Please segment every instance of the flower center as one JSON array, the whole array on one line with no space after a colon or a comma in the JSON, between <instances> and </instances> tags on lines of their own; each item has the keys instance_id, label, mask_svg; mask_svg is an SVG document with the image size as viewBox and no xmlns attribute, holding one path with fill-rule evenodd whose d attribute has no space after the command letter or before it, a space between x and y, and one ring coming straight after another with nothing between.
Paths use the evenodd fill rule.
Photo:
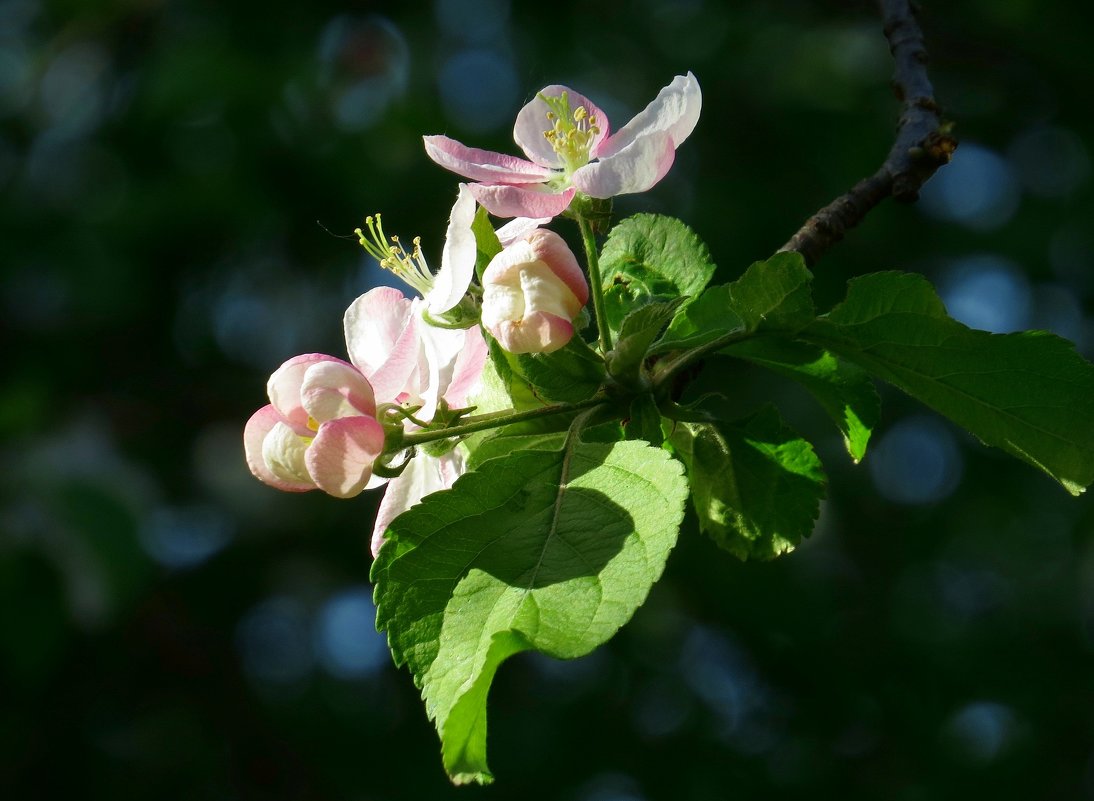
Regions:
<instances>
[{"instance_id":1,"label":"flower center","mask_svg":"<svg viewBox=\"0 0 1094 801\"><path fill-rule=\"evenodd\" d=\"M589 152L594 139L600 132L596 115L591 115L583 105L571 110L567 91L557 96L549 97L539 93L538 97L548 106L547 121L553 126L548 130L544 131L544 135L563 162L565 171L568 175L589 162Z\"/></svg>"},{"instance_id":2,"label":"flower center","mask_svg":"<svg viewBox=\"0 0 1094 801\"><path fill-rule=\"evenodd\" d=\"M412 251L408 253L401 244L398 236L387 236L382 227L381 214L366 217L367 234L359 227L353 232L358 236L360 245L378 261L381 267L390 271L416 290L424 297L433 287L433 275L428 266L420 247L420 237L414 237Z\"/></svg>"}]
</instances>

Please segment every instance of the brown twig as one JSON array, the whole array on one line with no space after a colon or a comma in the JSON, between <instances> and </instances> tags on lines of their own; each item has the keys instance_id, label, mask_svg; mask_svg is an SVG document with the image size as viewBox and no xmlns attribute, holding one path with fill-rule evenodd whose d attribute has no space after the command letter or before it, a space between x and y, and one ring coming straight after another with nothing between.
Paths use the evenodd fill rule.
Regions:
<instances>
[{"instance_id":1,"label":"brown twig","mask_svg":"<svg viewBox=\"0 0 1094 801\"><path fill-rule=\"evenodd\" d=\"M885 33L895 64L892 86L902 105L895 142L879 169L813 215L779 251L799 251L811 266L849 230L859 224L868 212L889 196L904 202L915 201L921 187L934 172L949 161L958 143L943 120L927 74L927 55L912 0L879 0Z\"/></svg>"}]
</instances>

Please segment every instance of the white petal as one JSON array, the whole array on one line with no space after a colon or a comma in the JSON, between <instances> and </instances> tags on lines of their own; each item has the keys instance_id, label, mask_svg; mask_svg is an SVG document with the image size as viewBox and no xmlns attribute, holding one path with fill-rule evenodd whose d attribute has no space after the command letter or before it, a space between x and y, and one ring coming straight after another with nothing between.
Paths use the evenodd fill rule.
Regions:
<instances>
[{"instance_id":1,"label":"white petal","mask_svg":"<svg viewBox=\"0 0 1094 801\"><path fill-rule=\"evenodd\" d=\"M464 330L443 329L423 323L419 326L421 334L421 343L425 356L427 370L424 386L420 387L419 397L422 407L417 415L424 420L430 420L436 411L439 400L445 395L453 378L455 365L465 341L465 334Z\"/></svg>"},{"instance_id":2,"label":"white petal","mask_svg":"<svg viewBox=\"0 0 1094 801\"><path fill-rule=\"evenodd\" d=\"M622 194L646 191L661 180L673 163L675 151L670 135L664 131L648 133L640 136L616 154L585 166L576 171L572 177L572 184L590 197L607 198Z\"/></svg>"},{"instance_id":3,"label":"white petal","mask_svg":"<svg viewBox=\"0 0 1094 801\"><path fill-rule=\"evenodd\" d=\"M305 466L305 455L309 441L298 435L289 425L280 422L275 424L263 440L262 447L263 460L272 474L283 481L301 484L314 484Z\"/></svg>"},{"instance_id":4,"label":"white petal","mask_svg":"<svg viewBox=\"0 0 1094 801\"><path fill-rule=\"evenodd\" d=\"M551 221L551 217L536 218L518 217L497 229L496 234L500 242L504 246L511 244L533 230Z\"/></svg>"},{"instance_id":5,"label":"white petal","mask_svg":"<svg viewBox=\"0 0 1094 801\"><path fill-rule=\"evenodd\" d=\"M434 278L433 287L425 298L431 314L440 314L450 310L462 300L474 274L477 252L472 226L476 210L476 202L466 184L460 184L458 197L452 209L442 254L441 268Z\"/></svg>"},{"instance_id":6,"label":"white petal","mask_svg":"<svg viewBox=\"0 0 1094 801\"><path fill-rule=\"evenodd\" d=\"M686 76L676 76L670 84L662 89L654 100L641 112L592 152L595 156L602 159L613 155L629 145L638 137L653 132L665 132L669 134L674 147L680 145L694 129L700 114L702 102L701 92L695 76L689 71Z\"/></svg>"},{"instance_id":7,"label":"white petal","mask_svg":"<svg viewBox=\"0 0 1094 801\"><path fill-rule=\"evenodd\" d=\"M450 488L454 482L465 471L462 450L458 447L442 457L432 457L420 453L414 456L402 474L390 482L378 507L371 544L372 554L376 555L384 541L384 535L389 525L397 516L420 502L422 498L434 492Z\"/></svg>"}]
</instances>

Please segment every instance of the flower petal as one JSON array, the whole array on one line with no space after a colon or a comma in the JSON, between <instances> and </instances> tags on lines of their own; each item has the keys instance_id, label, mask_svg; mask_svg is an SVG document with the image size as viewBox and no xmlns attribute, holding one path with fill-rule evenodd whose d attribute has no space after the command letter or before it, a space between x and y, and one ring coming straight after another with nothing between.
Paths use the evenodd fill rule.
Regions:
<instances>
[{"instance_id":1,"label":"flower petal","mask_svg":"<svg viewBox=\"0 0 1094 801\"><path fill-rule=\"evenodd\" d=\"M307 431L308 413L302 406L301 387L307 369L317 363L326 361L343 364L348 363L324 354L313 353L296 356L286 361L272 374L267 384L267 392L272 405L276 408L289 424L302 434Z\"/></svg>"},{"instance_id":2,"label":"flower petal","mask_svg":"<svg viewBox=\"0 0 1094 801\"><path fill-rule=\"evenodd\" d=\"M384 535L391 522L400 514L420 502L422 498L434 492L450 488L457 478L465 472L462 450L458 447L442 457L432 457L420 453L413 457L402 474L391 480L378 507L371 544L372 556L377 555L384 541Z\"/></svg>"},{"instance_id":3,"label":"flower petal","mask_svg":"<svg viewBox=\"0 0 1094 801\"><path fill-rule=\"evenodd\" d=\"M305 454L307 471L318 487L332 496L343 498L353 497L363 490L371 478L373 464L384 448L384 429L373 417L355 416L331 420L321 425L315 438Z\"/></svg>"},{"instance_id":4,"label":"flower petal","mask_svg":"<svg viewBox=\"0 0 1094 801\"><path fill-rule=\"evenodd\" d=\"M551 221L550 217L539 218L517 217L496 230L496 234L503 247L511 244L537 228Z\"/></svg>"},{"instance_id":5,"label":"flower petal","mask_svg":"<svg viewBox=\"0 0 1094 801\"><path fill-rule=\"evenodd\" d=\"M443 396L447 403L453 407L459 407L466 404L468 397L478 392L481 386L482 376L488 354L487 346L480 329L476 326L465 330L465 340L454 365L451 380Z\"/></svg>"},{"instance_id":6,"label":"flower petal","mask_svg":"<svg viewBox=\"0 0 1094 801\"><path fill-rule=\"evenodd\" d=\"M560 349L572 338L574 331L572 323L563 317L544 311L527 313L521 321L502 321L488 329L506 351L514 354L542 352L547 353Z\"/></svg>"},{"instance_id":7,"label":"flower petal","mask_svg":"<svg viewBox=\"0 0 1094 801\"><path fill-rule=\"evenodd\" d=\"M265 440L277 425L285 425L283 418L273 405L266 405L255 412L247 422L244 431L244 446L247 465L254 476L266 484L284 491L301 492L316 489L315 485L309 480L288 480L275 473L268 464L263 454Z\"/></svg>"},{"instance_id":8,"label":"flower petal","mask_svg":"<svg viewBox=\"0 0 1094 801\"><path fill-rule=\"evenodd\" d=\"M300 390L304 408L313 419L321 424L337 418L364 415L374 416L376 409L375 399L371 385L357 369L350 365L331 362L321 362L308 367Z\"/></svg>"},{"instance_id":9,"label":"flower petal","mask_svg":"<svg viewBox=\"0 0 1094 801\"><path fill-rule=\"evenodd\" d=\"M424 385L420 387L418 400L423 406L417 414L423 420L431 419L437 408L440 399L444 397L453 379L455 365L465 343L465 329L444 329L423 323L419 327L421 335L421 345L425 354L426 368Z\"/></svg>"},{"instance_id":10,"label":"flower petal","mask_svg":"<svg viewBox=\"0 0 1094 801\"><path fill-rule=\"evenodd\" d=\"M701 92L695 76L689 71L686 76L676 76L670 84L660 90L656 98L622 128L591 151L594 156L603 159L610 157L621 151L641 136L656 132L668 133L674 147L678 147L692 132L700 115L702 100Z\"/></svg>"},{"instance_id":11,"label":"flower petal","mask_svg":"<svg viewBox=\"0 0 1094 801\"><path fill-rule=\"evenodd\" d=\"M474 274L477 255L477 247L472 225L476 210L475 200L466 184L460 184L458 197L451 211L442 257L440 271L435 275L433 287L425 298L429 311L434 314L441 314L455 307L463 298Z\"/></svg>"},{"instance_id":12,"label":"flower petal","mask_svg":"<svg viewBox=\"0 0 1094 801\"><path fill-rule=\"evenodd\" d=\"M535 229L523 238L506 247L492 259L483 275L483 285L486 290L493 283L508 283L516 287L520 281L519 272L521 267L541 261L574 295L567 305L575 303L571 311L572 316L576 316L582 307L588 302L589 290L586 278L570 248L558 234L546 229Z\"/></svg>"},{"instance_id":13,"label":"flower petal","mask_svg":"<svg viewBox=\"0 0 1094 801\"><path fill-rule=\"evenodd\" d=\"M600 132L592 139L590 150L594 154L601 143L609 134L609 122L603 111L584 96L565 86L551 85L544 88L518 112L514 128L514 140L532 162L547 167L561 168L563 164L558 154L544 135L554 127L553 119L547 117L551 110L542 97L558 97L564 92L568 95L571 112L583 106L589 116L594 118Z\"/></svg>"},{"instance_id":14,"label":"flower petal","mask_svg":"<svg viewBox=\"0 0 1094 801\"><path fill-rule=\"evenodd\" d=\"M540 184L509 185L503 184L471 184L470 189L476 200L492 214L499 217L517 217L552 218L563 212L570 204L577 191L571 186L561 192L554 192L545 188Z\"/></svg>"},{"instance_id":15,"label":"flower petal","mask_svg":"<svg viewBox=\"0 0 1094 801\"><path fill-rule=\"evenodd\" d=\"M544 167L516 157L466 146L443 135L423 136L426 153L434 162L451 171L476 181L504 183L525 183L534 182L548 178L552 172Z\"/></svg>"},{"instance_id":16,"label":"flower petal","mask_svg":"<svg viewBox=\"0 0 1094 801\"><path fill-rule=\"evenodd\" d=\"M587 165L576 171L572 177L573 185L589 196L597 198L608 198L623 194L646 191L662 179L674 161L675 149L670 134L662 131L640 136L622 150L612 156Z\"/></svg>"},{"instance_id":17,"label":"flower petal","mask_svg":"<svg viewBox=\"0 0 1094 801\"><path fill-rule=\"evenodd\" d=\"M392 402L408 389L419 363L418 318L413 309L413 302L396 289L380 286L357 298L345 312L344 326L348 352L353 363L360 369L372 387L377 402Z\"/></svg>"}]
</instances>

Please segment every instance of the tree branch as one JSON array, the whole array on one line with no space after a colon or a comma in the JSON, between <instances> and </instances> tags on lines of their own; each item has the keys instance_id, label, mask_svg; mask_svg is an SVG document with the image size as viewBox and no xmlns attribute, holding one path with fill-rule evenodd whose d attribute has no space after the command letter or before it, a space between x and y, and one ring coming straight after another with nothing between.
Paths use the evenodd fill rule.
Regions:
<instances>
[{"instance_id":1,"label":"tree branch","mask_svg":"<svg viewBox=\"0 0 1094 801\"><path fill-rule=\"evenodd\" d=\"M895 141L885 160L879 169L813 215L779 251L799 251L811 266L849 230L859 224L871 210L889 196L903 202L916 201L920 188L938 168L948 163L957 145L935 99L926 68L928 59L912 0L879 0L885 33L895 64L892 86L902 106Z\"/></svg>"}]
</instances>

